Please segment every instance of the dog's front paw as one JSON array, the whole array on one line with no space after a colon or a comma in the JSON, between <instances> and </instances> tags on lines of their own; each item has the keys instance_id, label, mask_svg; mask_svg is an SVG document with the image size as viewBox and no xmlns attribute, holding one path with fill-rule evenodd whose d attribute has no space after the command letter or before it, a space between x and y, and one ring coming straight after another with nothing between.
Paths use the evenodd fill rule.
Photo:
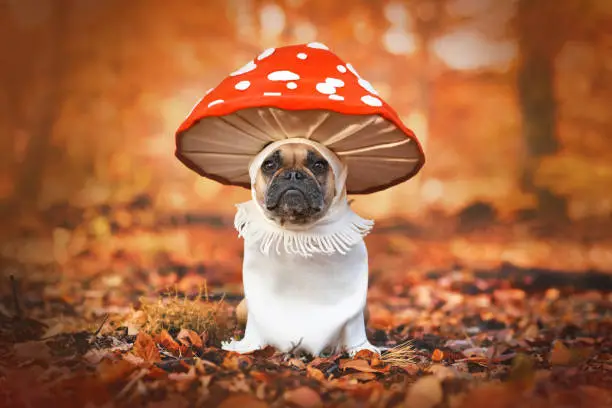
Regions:
<instances>
[{"instance_id":1,"label":"dog's front paw","mask_svg":"<svg viewBox=\"0 0 612 408\"><path fill-rule=\"evenodd\" d=\"M358 352L364 350L368 350L376 354L381 355L382 351L381 349L367 342L360 344L360 345L348 348L347 352L351 358L355 356Z\"/></svg>"},{"instance_id":2,"label":"dog's front paw","mask_svg":"<svg viewBox=\"0 0 612 408\"><path fill-rule=\"evenodd\" d=\"M244 340L239 340L232 339L229 341L224 341L221 343L221 347L223 350L236 352L242 354L250 353L263 348L263 346L257 343L248 342Z\"/></svg>"}]
</instances>

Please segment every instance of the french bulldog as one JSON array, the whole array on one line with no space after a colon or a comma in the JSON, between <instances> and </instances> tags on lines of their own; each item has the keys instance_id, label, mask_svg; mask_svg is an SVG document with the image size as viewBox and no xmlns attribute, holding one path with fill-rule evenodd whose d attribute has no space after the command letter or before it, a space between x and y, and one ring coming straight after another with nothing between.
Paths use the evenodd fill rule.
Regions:
<instances>
[{"instance_id":1,"label":"french bulldog","mask_svg":"<svg viewBox=\"0 0 612 408\"><path fill-rule=\"evenodd\" d=\"M297 139L271 143L252 161L250 170L253 201L238 206L243 206L242 219L238 214L236 224L245 238L245 257L243 267L243 280L245 297L236 309L237 320L246 324L244 339L227 342L222 348L245 353L270 345L282 351L301 350L315 355L341 351L352 353L365 349L380 352L367 340L365 326L368 317L366 303L368 276L367 249L355 223L364 221L350 209L345 190L346 167L335 154L323 146L308 140ZM277 237L275 250L262 253L263 243L267 237ZM282 248L303 248L303 251L283 252ZM248 236L255 233L261 238L249 240Z\"/></svg>"}]
</instances>

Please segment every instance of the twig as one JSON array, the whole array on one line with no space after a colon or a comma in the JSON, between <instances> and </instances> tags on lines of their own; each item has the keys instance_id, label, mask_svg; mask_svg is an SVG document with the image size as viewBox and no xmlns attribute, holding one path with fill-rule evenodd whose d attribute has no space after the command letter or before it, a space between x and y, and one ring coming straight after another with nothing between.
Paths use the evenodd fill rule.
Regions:
<instances>
[{"instance_id":1,"label":"twig","mask_svg":"<svg viewBox=\"0 0 612 408\"><path fill-rule=\"evenodd\" d=\"M292 347L286 354L286 356L292 357L293 356L295 351L299 348L303 340L303 336L298 342L294 344L295 343L291 342L292 346Z\"/></svg>"},{"instance_id":2,"label":"twig","mask_svg":"<svg viewBox=\"0 0 612 408\"><path fill-rule=\"evenodd\" d=\"M14 276L10 274L10 279L11 283L13 300L15 309L16 315L18 319L22 319L23 315L19 300L19 294L17 282Z\"/></svg>"},{"instance_id":3,"label":"twig","mask_svg":"<svg viewBox=\"0 0 612 408\"><path fill-rule=\"evenodd\" d=\"M103 327L106 323L109 317L109 316L108 312L104 317L104 318L97 330L94 332L93 336L95 337L99 336L98 335L101 331Z\"/></svg>"}]
</instances>

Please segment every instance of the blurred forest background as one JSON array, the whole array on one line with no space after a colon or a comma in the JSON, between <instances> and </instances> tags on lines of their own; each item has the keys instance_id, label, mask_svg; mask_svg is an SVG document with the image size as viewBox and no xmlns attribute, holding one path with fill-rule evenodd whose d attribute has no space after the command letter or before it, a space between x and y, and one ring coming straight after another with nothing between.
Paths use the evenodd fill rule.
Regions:
<instances>
[{"instance_id":1,"label":"blurred forest background","mask_svg":"<svg viewBox=\"0 0 612 408\"><path fill-rule=\"evenodd\" d=\"M574 256L603 268L612 265L610 252L593 246L612 237L612 114L612 0L353 0L346 2L322 0L182 0L171 3L161 0L0 0L1 81L0 106L0 197L6 233L15 219L30 220L56 210L65 219L66 207L84 210L98 235L135 222L133 209L148 204L159 214L191 214L231 221L235 203L249 199L248 190L222 186L199 177L174 158L174 131L203 93L266 48L313 41L322 41L369 80L414 131L423 144L428 161L418 177L404 184L370 196L356 197L355 208L365 216L375 217L381 226L420 226L434 235L449 239L466 223L496 236L490 225L506 225L514 238L528 243L527 236L517 227L545 222L559 240L585 244ZM127 210L106 223L97 216L108 214L108 206L126 206ZM500 257L485 250L474 258ZM541 253L541 259L555 258L550 249ZM534 243L527 251L539 251ZM412 236L408 228L401 236Z\"/></svg>"}]
</instances>

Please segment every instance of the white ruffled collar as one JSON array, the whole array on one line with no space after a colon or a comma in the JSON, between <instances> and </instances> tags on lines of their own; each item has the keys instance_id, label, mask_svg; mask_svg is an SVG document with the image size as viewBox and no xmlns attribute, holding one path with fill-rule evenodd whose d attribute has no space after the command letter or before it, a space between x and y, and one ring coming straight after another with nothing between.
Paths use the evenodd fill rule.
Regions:
<instances>
[{"instance_id":1,"label":"white ruffled collar","mask_svg":"<svg viewBox=\"0 0 612 408\"><path fill-rule=\"evenodd\" d=\"M346 254L352 246L360 242L372 229L374 222L363 218L353 212L348 203L344 200L344 205L336 206L330 214L306 230L292 230L280 227L273 221L265 217L254 201L252 200L236 205L237 211L234 222L235 227L247 244L252 245L259 244L259 250L268 256L272 248L280 255L282 250L289 254L309 257L315 254L323 254L330 255L335 253Z\"/></svg>"}]
</instances>

